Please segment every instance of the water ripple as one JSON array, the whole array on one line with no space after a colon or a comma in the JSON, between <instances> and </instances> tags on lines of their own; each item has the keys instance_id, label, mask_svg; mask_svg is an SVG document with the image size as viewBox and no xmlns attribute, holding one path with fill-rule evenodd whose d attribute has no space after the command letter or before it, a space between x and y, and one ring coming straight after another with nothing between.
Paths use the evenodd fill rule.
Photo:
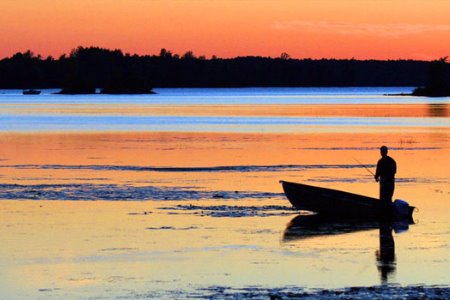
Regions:
<instances>
[{"instance_id":1,"label":"water ripple","mask_svg":"<svg viewBox=\"0 0 450 300\"><path fill-rule=\"evenodd\" d=\"M107 165L66 165L54 164L40 165L29 164L25 165L4 165L0 167L6 168L27 169L42 169L65 170L84 170L107 171L125 171L170 172L262 172L297 171L315 169L350 169L373 168L376 166L374 165L344 164L306 164L300 165L296 164L282 165L247 165L225 166L197 167L173 167L131 166Z\"/></svg>"},{"instance_id":2,"label":"water ripple","mask_svg":"<svg viewBox=\"0 0 450 300\"><path fill-rule=\"evenodd\" d=\"M196 215L202 216L219 217L259 217L282 216L294 214L298 214L298 212L291 207L287 206L271 205L259 206L221 205L206 206L190 205L178 205L175 207L165 207L159 208L165 210L176 210L187 211L191 212Z\"/></svg>"},{"instance_id":3,"label":"water ripple","mask_svg":"<svg viewBox=\"0 0 450 300\"><path fill-rule=\"evenodd\" d=\"M15 200L15 199L26 200L94 200L117 201L134 201L157 200L171 200L178 201L208 199L216 199L216 198L233 200L244 199L264 199L278 197L283 197L283 194L277 193L238 191L231 192L227 191L207 191L197 190L187 187L171 187L137 186L110 184L54 184L28 185L6 184L0 184L0 199Z\"/></svg>"}]
</instances>

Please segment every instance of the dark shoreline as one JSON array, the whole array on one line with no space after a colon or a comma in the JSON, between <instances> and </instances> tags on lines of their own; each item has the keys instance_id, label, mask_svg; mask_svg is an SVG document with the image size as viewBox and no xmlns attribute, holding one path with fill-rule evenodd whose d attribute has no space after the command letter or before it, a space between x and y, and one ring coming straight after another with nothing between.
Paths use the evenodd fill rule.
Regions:
<instances>
[{"instance_id":1,"label":"dark shoreline","mask_svg":"<svg viewBox=\"0 0 450 300\"><path fill-rule=\"evenodd\" d=\"M32 87L38 89L57 87L62 89L107 88L131 89L174 87L194 88L201 87L353 87L376 86L380 87L417 86L425 86L429 61L403 60L366 60L344 59L297 59L286 57L275 58L252 56L229 58L213 58L197 57L191 52L181 56L162 49L160 55L135 55L125 54L120 50L112 50L95 47L78 47L69 54L57 58L36 56L30 51L15 54L11 57L0 60L0 74L8 74L0 77L0 88L26 89ZM450 70L450 64L445 65Z\"/></svg>"},{"instance_id":2,"label":"dark shoreline","mask_svg":"<svg viewBox=\"0 0 450 300\"><path fill-rule=\"evenodd\" d=\"M450 97L450 92L439 92L441 91L436 92L427 90L421 88L417 88L411 93L407 93L389 94L384 94L384 96L403 96L422 97L430 97L435 98L446 97Z\"/></svg>"},{"instance_id":3,"label":"dark shoreline","mask_svg":"<svg viewBox=\"0 0 450 300\"><path fill-rule=\"evenodd\" d=\"M176 297L184 296L191 299L267 299L275 300L290 299L338 300L345 299L428 299L450 299L450 287L439 285L415 285L403 286L395 284L361 287L352 287L333 289L328 289L292 287L279 288L247 287L237 288L222 286L214 286L202 289L198 289L194 292L188 292L184 295L183 291L174 291L174 296L170 292L166 294L164 292L158 296L165 297ZM141 294L138 296L146 296Z\"/></svg>"},{"instance_id":4,"label":"dark shoreline","mask_svg":"<svg viewBox=\"0 0 450 300\"><path fill-rule=\"evenodd\" d=\"M276 58L253 56L225 58L196 56L190 51L181 56L162 48L159 55L136 55L125 54L119 49L113 50L96 47L79 47L72 50L70 55L63 55L56 59L49 57L45 59L29 51L17 53L11 57L0 60L0 89L10 88L27 90L31 88L43 89L56 87L62 89L61 94L94 94L97 88L107 94L152 94L151 89L175 87L184 88L228 88L259 87L418 87L410 94L401 94L392 96L414 96L439 97L450 96L450 65L446 57L435 61L393 60L318 59L293 59L287 55Z\"/></svg>"},{"instance_id":5,"label":"dark shoreline","mask_svg":"<svg viewBox=\"0 0 450 300\"><path fill-rule=\"evenodd\" d=\"M156 92L154 92L152 88L144 89L145 90L140 89L136 90L131 89L117 90L109 90L101 89L98 93L96 88L95 88L87 90L83 89L62 89L59 91L54 93L54 94L65 95L149 95L156 94Z\"/></svg>"},{"instance_id":6,"label":"dark shoreline","mask_svg":"<svg viewBox=\"0 0 450 300\"><path fill-rule=\"evenodd\" d=\"M397 94L382 94L385 96L415 96L411 93L399 93Z\"/></svg>"}]
</instances>

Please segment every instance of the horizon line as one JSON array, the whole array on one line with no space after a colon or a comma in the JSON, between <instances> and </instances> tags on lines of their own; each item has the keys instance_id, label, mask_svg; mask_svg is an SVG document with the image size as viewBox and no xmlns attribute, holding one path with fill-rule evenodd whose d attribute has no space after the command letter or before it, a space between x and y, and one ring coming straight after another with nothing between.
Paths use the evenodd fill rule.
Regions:
<instances>
[{"instance_id":1,"label":"horizon line","mask_svg":"<svg viewBox=\"0 0 450 300\"><path fill-rule=\"evenodd\" d=\"M192 54L191 58L196 59L212 60L215 59L230 60L240 58L247 58L251 57L258 58L274 59L297 60L339 60L372 61L406 61L429 62L447 57L448 56L443 56L428 60L408 58L389 58L385 59L369 58L360 58L352 57L346 58L326 57L318 58L304 57L300 58L296 57L291 57L288 52L281 52L279 56L266 56L253 54L235 56L233 57L222 57L215 55L211 55L208 57L205 55L198 55L192 50L188 50L182 54L175 53L164 47L160 49L160 53L154 53L142 54L126 52L119 48L110 48L92 45L86 46L79 45L79 46L73 48L67 53L62 53L56 57L52 55L43 56L39 53L35 53L33 50L29 49L21 51L18 51L8 56L1 57L0 60L10 59L17 54L24 54L29 53L33 55L32 57L39 58L44 60L50 58L57 60L62 58L64 56L69 57L72 52L78 49L88 49L92 48L110 51L120 51L125 56L135 56L144 57L148 56L155 57L160 57L163 50L172 55L172 58L177 58L182 59L187 54Z\"/></svg>"}]
</instances>

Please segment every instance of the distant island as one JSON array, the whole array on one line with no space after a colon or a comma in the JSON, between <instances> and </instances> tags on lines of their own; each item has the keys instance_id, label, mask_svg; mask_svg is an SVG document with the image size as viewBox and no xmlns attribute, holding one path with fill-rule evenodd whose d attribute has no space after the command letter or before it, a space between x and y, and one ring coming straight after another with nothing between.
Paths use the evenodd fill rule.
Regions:
<instances>
[{"instance_id":1,"label":"distant island","mask_svg":"<svg viewBox=\"0 0 450 300\"><path fill-rule=\"evenodd\" d=\"M448 65L447 61L448 57L445 57L438 60L432 61L429 66L427 84L423 87L419 87L415 89L412 93L413 96L441 97L450 96L450 82L448 79Z\"/></svg>"},{"instance_id":2,"label":"distant island","mask_svg":"<svg viewBox=\"0 0 450 300\"><path fill-rule=\"evenodd\" d=\"M434 74L441 79L437 81L430 80L434 62L410 60L302 59L294 59L284 52L278 58L250 56L246 57L224 58L197 56L190 50L181 56L162 48L158 55L136 55L124 54L120 49L112 50L96 47L77 47L68 55L63 55L56 59L52 57L44 58L29 51L17 53L10 57L0 60L0 89L29 89L60 88L62 94L92 94L98 92L105 94L152 94L155 87L351 87L378 86L391 87L398 86L419 87L411 94L421 96L448 95L448 84L450 80L450 64L445 60L438 60L440 70ZM437 85L430 82L442 82Z\"/></svg>"},{"instance_id":3,"label":"distant island","mask_svg":"<svg viewBox=\"0 0 450 300\"><path fill-rule=\"evenodd\" d=\"M431 97L450 97L450 85L449 70L447 60L448 56L440 59L436 60L430 62L428 66L428 72L426 83L424 86L416 87L411 93L389 94L384 94L387 96L408 96Z\"/></svg>"}]
</instances>

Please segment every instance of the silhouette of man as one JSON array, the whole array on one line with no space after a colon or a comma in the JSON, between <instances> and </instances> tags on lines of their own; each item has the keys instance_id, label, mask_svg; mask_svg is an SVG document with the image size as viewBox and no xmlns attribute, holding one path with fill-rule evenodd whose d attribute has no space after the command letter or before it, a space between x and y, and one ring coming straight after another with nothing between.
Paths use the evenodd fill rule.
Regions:
<instances>
[{"instance_id":1,"label":"silhouette of man","mask_svg":"<svg viewBox=\"0 0 450 300\"><path fill-rule=\"evenodd\" d=\"M392 197L394 192L395 186L395 176L397 168L396 163L394 159L387 155L389 149L385 146L380 147L381 158L377 164L376 172L374 177L377 182L380 182L380 200L383 208L388 209L392 202Z\"/></svg>"}]
</instances>

